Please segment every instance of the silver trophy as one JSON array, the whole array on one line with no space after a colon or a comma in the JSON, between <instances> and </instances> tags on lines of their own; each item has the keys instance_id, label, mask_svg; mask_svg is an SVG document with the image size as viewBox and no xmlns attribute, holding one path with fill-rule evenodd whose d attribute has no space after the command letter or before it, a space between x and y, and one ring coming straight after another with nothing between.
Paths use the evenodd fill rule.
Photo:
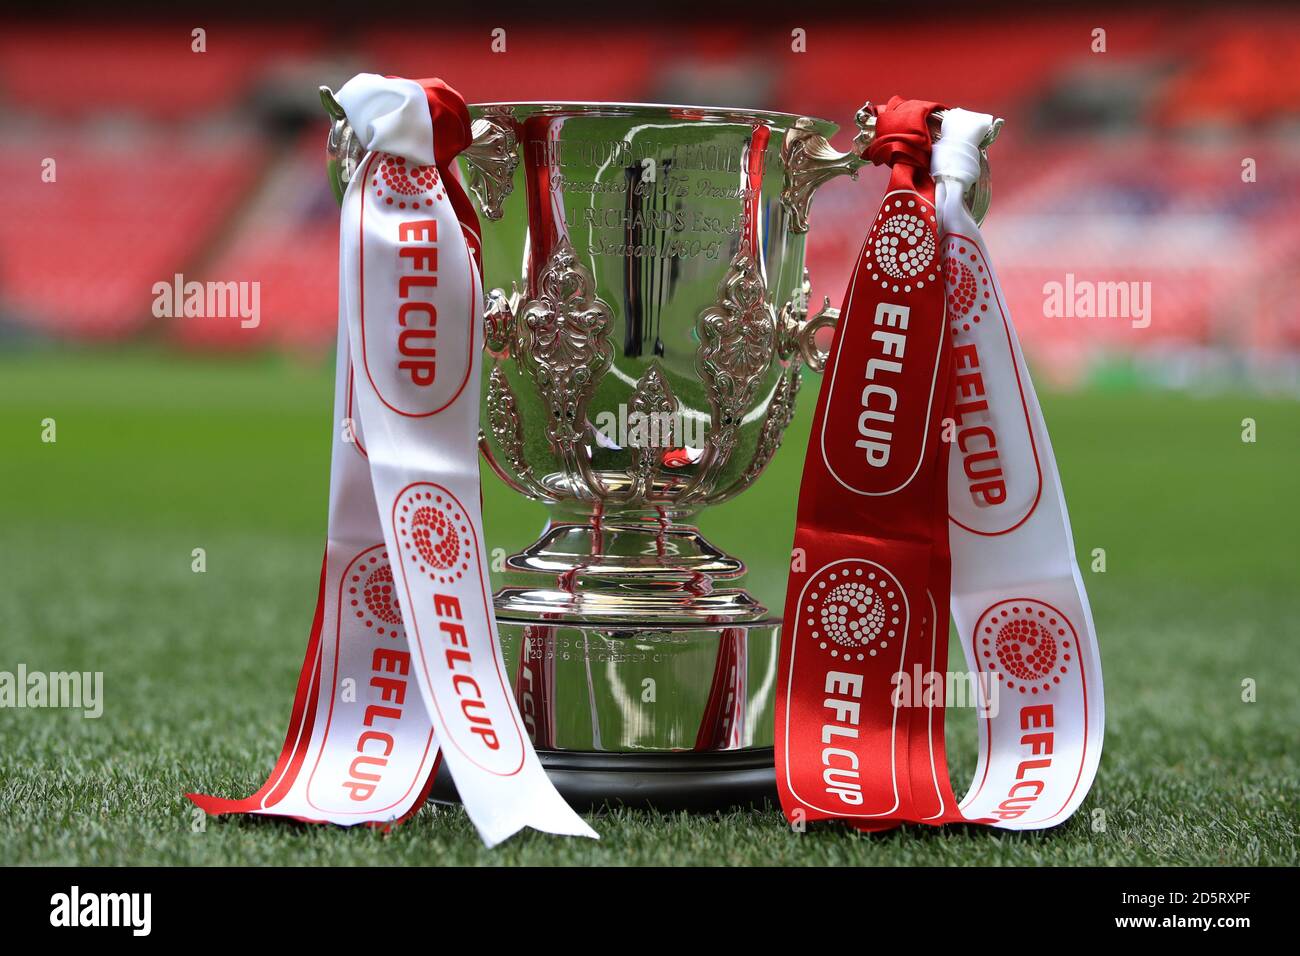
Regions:
<instances>
[{"instance_id":1,"label":"silver trophy","mask_svg":"<svg viewBox=\"0 0 1300 956\"><path fill-rule=\"evenodd\" d=\"M487 297L481 450L487 465L513 489L550 507L551 519L536 542L508 559L495 605L502 647L522 715L544 766L564 795L582 806L611 801L667 807L704 807L758 801L774 795L773 751L780 617L744 589L745 563L712 545L695 526L700 511L744 492L768 466L792 418L803 367L820 373L838 311L827 304L810 317L804 253L811 199L818 186L839 174L855 176L874 134L875 112L864 106L851 151L839 153L828 142L837 125L820 119L753 110L633 104L520 102L472 105L474 143L460 158L462 176L480 207ZM362 156L339 105L321 88L333 121L328 144L331 181L340 195ZM986 165L966 201L979 220L989 204Z\"/></svg>"}]
</instances>

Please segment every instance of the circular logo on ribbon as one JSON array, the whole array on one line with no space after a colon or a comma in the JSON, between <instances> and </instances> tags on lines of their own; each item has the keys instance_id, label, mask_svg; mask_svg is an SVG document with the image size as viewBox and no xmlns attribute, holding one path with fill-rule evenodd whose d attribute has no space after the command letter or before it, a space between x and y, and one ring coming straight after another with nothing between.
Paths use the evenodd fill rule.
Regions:
<instances>
[{"instance_id":1,"label":"circular logo on ribbon","mask_svg":"<svg viewBox=\"0 0 1300 956\"><path fill-rule=\"evenodd\" d=\"M976 287L974 276L969 268L958 259L948 258L946 262L945 275L947 294L947 304L951 319L962 319L975 305Z\"/></svg>"},{"instance_id":2,"label":"circular logo on ribbon","mask_svg":"<svg viewBox=\"0 0 1300 956\"><path fill-rule=\"evenodd\" d=\"M450 494L427 489L428 485L408 490L399 500L395 511L399 539L402 547L422 572L438 583L449 583L460 579L469 568L470 550L468 543L470 539L469 520L460 506Z\"/></svg>"},{"instance_id":3,"label":"circular logo on ribbon","mask_svg":"<svg viewBox=\"0 0 1300 956\"><path fill-rule=\"evenodd\" d=\"M399 208L432 206L434 193L441 183L436 166L418 166L408 163L405 158L383 153L371 181L375 195L389 205L395 205ZM437 198L442 199L442 194L438 191Z\"/></svg>"},{"instance_id":4,"label":"circular logo on ribbon","mask_svg":"<svg viewBox=\"0 0 1300 956\"><path fill-rule=\"evenodd\" d=\"M990 283L988 271L972 244L960 238L950 238L946 246L944 260L944 275L947 294L947 312L952 334L970 330L972 324L979 324L983 316L987 314L991 300L992 287Z\"/></svg>"},{"instance_id":5,"label":"circular logo on ribbon","mask_svg":"<svg viewBox=\"0 0 1300 956\"><path fill-rule=\"evenodd\" d=\"M372 548L353 562L347 575L347 599L356 619L360 620L365 627L375 629L379 635L399 635L402 627L400 611L387 551L380 548Z\"/></svg>"},{"instance_id":6,"label":"circular logo on ribbon","mask_svg":"<svg viewBox=\"0 0 1300 956\"><path fill-rule=\"evenodd\" d=\"M890 279L908 282L904 290L910 292L914 283L917 288L923 288L926 281L935 281L935 275L930 270L936 251L933 211L928 203L912 194L912 198L886 199L874 225L869 239L877 272L871 277L886 288L890 286ZM886 278L882 280L879 273L883 273Z\"/></svg>"},{"instance_id":7,"label":"circular logo on ribbon","mask_svg":"<svg viewBox=\"0 0 1300 956\"><path fill-rule=\"evenodd\" d=\"M840 563L835 570L818 574L808 595L804 610L811 638L834 657L842 657L847 660L865 660L888 648L901 630L901 588L892 576L877 566L860 563Z\"/></svg>"},{"instance_id":8,"label":"circular logo on ribbon","mask_svg":"<svg viewBox=\"0 0 1300 956\"><path fill-rule=\"evenodd\" d=\"M411 522L414 546L424 561L433 568L444 570L453 567L460 555L460 541L455 529L445 513L433 507L425 506L416 509Z\"/></svg>"},{"instance_id":9,"label":"circular logo on ribbon","mask_svg":"<svg viewBox=\"0 0 1300 956\"><path fill-rule=\"evenodd\" d=\"M1077 652L1077 638L1073 627L1063 613L1047 604L1030 598L999 602L984 612L976 625L975 640L981 668L995 674L1011 690L1024 694L1039 694L1051 691L1071 669Z\"/></svg>"}]
</instances>

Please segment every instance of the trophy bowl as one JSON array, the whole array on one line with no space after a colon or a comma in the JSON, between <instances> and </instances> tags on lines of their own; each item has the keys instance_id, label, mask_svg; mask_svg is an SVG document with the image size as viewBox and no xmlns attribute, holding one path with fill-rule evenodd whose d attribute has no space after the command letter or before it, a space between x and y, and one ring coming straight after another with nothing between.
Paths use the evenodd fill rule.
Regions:
<instances>
[{"instance_id":1,"label":"trophy bowl","mask_svg":"<svg viewBox=\"0 0 1300 956\"><path fill-rule=\"evenodd\" d=\"M853 151L839 154L827 142L838 127L824 120L754 110L636 104L519 102L472 105L474 144L460 155L460 172L479 206L487 299L480 446L485 462L509 487L548 506L551 518L535 543L507 559L495 601L499 635L521 713L544 766L563 794L579 806L612 801L666 807L706 807L758 801L775 795L772 746L780 618L744 589L745 563L709 543L695 526L702 509L741 494L767 468L792 418L803 365L819 371L825 355L817 333L838 317L830 307L810 318L804 257L809 201L820 182L859 169L875 118L864 108ZM345 122L335 109L329 145L336 186L346 181L360 156Z\"/></svg>"}]
</instances>

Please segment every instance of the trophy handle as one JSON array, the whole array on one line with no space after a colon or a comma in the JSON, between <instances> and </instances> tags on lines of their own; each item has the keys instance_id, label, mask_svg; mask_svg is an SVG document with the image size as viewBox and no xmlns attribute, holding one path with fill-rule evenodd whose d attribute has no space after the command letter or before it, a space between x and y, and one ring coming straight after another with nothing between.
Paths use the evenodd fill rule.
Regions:
<instances>
[{"instance_id":1,"label":"trophy handle","mask_svg":"<svg viewBox=\"0 0 1300 956\"><path fill-rule=\"evenodd\" d=\"M347 120L345 112L329 86L320 86L319 91L322 104L330 119L331 123L326 145L328 178L337 201L341 203L347 186L363 158L364 152Z\"/></svg>"},{"instance_id":2,"label":"trophy handle","mask_svg":"<svg viewBox=\"0 0 1300 956\"><path fill-rule=\"evenodd\" d=\"M824 350L816 342L816 333L827 328L834 329L840 318L841 310L831 306L829 297L824 297L821 310L816 314L802 323L798 333L798 344L801 355L810 369L819 374L823 372L830 355L829 343Z\"/></svg>"},{"instance_id":3,"label":"trophy handle","mask_svg":"<svg viewBox=\"0 0 1300 956\"><path fill-rule=\"evenodd\" d=\"M822 184L840 175L848 175L855 180L860 168L868 162L864 157L870 137L864 140L860 150L857 143L864 133L858 133L852 150L842 153L834 149L826 138L812 128L814 120L803 116L787 131L783 145L785 180L780 200L791 216L791 232L806 233L809 227L809 212L813 195ZM874 125L874 113L869 121Z\"/></svg>"},{"instance_id":4,"label":"trophy handle","mask_svg":"<svg viewBox=\"0 0 1300 956\"><path fill-rule=\"evenodd\" d=\"M805 266L801 284L781 311L779 319L777 345L777 355L783 362L792 358L797 354L811 370L819 374L823 371L829 356L829 346L823 350L817 343L817 334L825 328L835 328L840 316L840 310L830 306L830 297L824 297L821 309L809 318L808 309L811 286L808 270Z\"/></svg>"},{"instance_id":5,"label":"trophy handle","mask_svg":"<svg viewBox=\"0 0 1300 956\"><path fill-rule=\"evenodd\" d=\"M473 121L471 128L472 142L461 154L469 169L468 186L479 202L481 211L488 220L495 221L502 219L504 202L513 190L515 173L519 163L518 140L508 107L489 108L489 114Z\"/></svg>"},{"instance_id":6,"label":"trophy handle","mask_svg":"<svg viewBox=\"0 0 1300 956\"><path fill-rule=\"evenodd\" d=\"M875 136L876 113L869 101L856 114L855 123L859 129L848 152L836 151L825 137L815 131L815 121L806 117L800 118L787 133L782 147L786 176L781 199L791 217L791 231L805 233L809 227L809 210L814 193L824 183L845 173L855 180L861 167L867 164L866 153ZM1000 118L994 120L989 134L980 145L980 174L978 179L965 193L963 201L977 224L982 224L991 202L991 181L987 151L1001 131L1005 121ZM931 138L938 140L941 130L943 111L937 111L930 116Z\"/></svg>"}]
</instances>

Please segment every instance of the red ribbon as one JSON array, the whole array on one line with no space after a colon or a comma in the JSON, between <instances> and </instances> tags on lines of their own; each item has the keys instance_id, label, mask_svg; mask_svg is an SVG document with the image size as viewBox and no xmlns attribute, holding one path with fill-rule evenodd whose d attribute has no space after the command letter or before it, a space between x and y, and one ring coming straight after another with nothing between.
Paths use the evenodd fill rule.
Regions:
<instances>
[{"instance_id":1,"label":"red ribbon","mask_svg":"<svg viewBox=\"0 0 1300 956\"><path fill-rule=\"evenodd\" d=\"M453 160L473 142L471 120L465 99L459 92L439 78L426 78L415 81L423 88L428 99L433 130L433 145L441 178L453 207L478 260L481 273L480 232L476 210L462 187L453 167Z\"/></svg>"},{"instance_id":2,"label":"red ribbon","mask_svg":"<svg viewBox=\"0 0 1300 956\"><path fill-rule=\"evenodd\" d=\"M821 389L800 490L794 556L787 594L776 718L777 779L782 805L789 820L842 818L863 829L881 829L909 821L940 823L959 819L943 753L943 684L936 699L919 707L895 699L901 676L946 671L950 569L947 522L947 444L941 440L942 421L952 413L952 356L944 331L944 296L928 120L939 104L895 98L877 112L876 133L867 158L892 168L888 190L859 256Z\"/></svg>"}]
</instances>

